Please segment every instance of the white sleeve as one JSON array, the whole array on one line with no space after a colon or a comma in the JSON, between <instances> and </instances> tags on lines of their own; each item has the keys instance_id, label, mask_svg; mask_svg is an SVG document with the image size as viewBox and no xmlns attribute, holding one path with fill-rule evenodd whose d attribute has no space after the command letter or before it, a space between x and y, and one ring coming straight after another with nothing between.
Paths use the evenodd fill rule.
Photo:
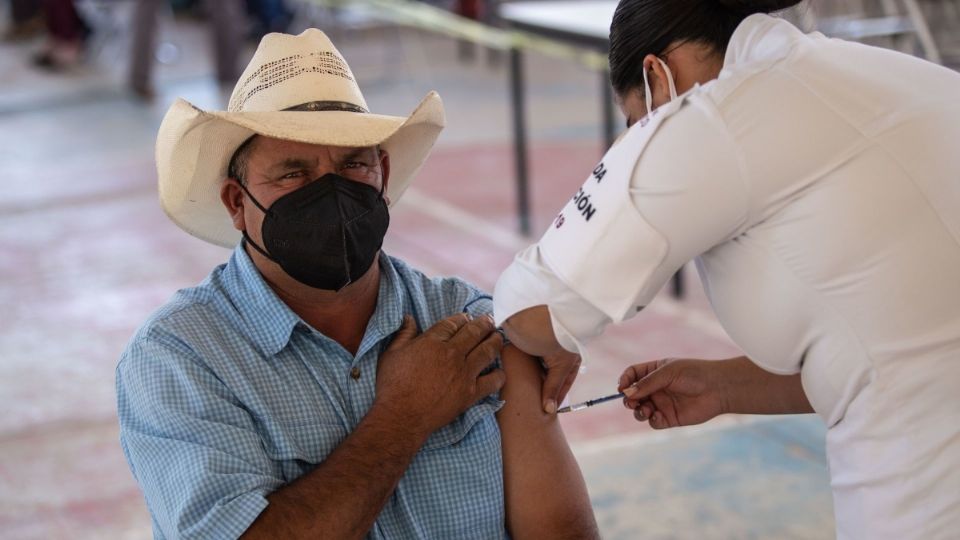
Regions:
<instances>
[{"instance_id":1,"label":"white sleeve","mask_svg":"<svg viewBox=\"0 0 960 540\"><path fill-rule=\"evenodd\" d=\"M562 347L568 351L578 353L586 360L585 343L600 333L611 320L561 281L550 268L540 254L539 247L535 244L517 254L512 264L503 272L496 285L494 296L494 312L495 324L500 325L509 317L526 309L540 305L548 305L555 336Z\"/></svg>"}]
</instances>

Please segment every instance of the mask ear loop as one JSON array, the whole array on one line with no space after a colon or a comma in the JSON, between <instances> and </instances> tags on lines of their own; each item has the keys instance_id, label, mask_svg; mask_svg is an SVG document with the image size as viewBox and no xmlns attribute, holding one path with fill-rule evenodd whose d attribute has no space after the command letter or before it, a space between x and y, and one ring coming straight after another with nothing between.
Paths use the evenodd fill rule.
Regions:
<instances>
[{"instance_id":1,"label":"mask ear loop","mask_svg":"<svg viewBox=\"0 0 960 540\"><path fill-rule=\"evenodd\" d=\"M279 262L274 258L264 249L252 240L245 229L242 231L242 239L243 243L248 244L254 248L258 252L269 260L279 264ZM237 182L247 196L255 205L258 208L266 215L268 215L269 211L261 205L253 195L249 191L243 182L237 179Z\"/></svg>"},{"instance_id":2,"label":"mask ear loop","mask_svg":"<svg viewBox=\"0 0 960 540\"><path fill-rule=\"evenodd\" d=\"M658 62L660 62L666 73L667 77L670 95L671 100L676 99L678 96L673 75L668 65L663 59L657 58Z\"/></svg>"},{"instance_id":3,"label":"mask ear loop","mask_svg":"<svg viewBox=\"0 0 960 540\"><path fill-rule=\"evenodd\" d=\"M648 117L653 111L652 94L648 79L648 71L644 68L643 73L645 99L645 103ZM678 96L672 73L666 62L658 57L657 60L665 70L668 83L670 96L671 100L676 99Z\"/></svg>"},{"instance_id":4,"label":"mask ear loop","mask_svg":"<svg viewBox=\"0 0 960 540\"><path fill-rule=\"evenodd\" d=\"M652 98L651 91L648 80L648 73L646 69L643 69L643 77L644 87L645 103L647 114L649 117L653 111L652 106Z\"/></svg>"},{"instance_id":5,"label":"mask ear loop","mask_svg":"<svg viewBox=\"0 0 960 540\"><path fill-rule=\"evenodd\" d=\"M264 208L259 202L249 191L246 187L243 181L235 179L242 190L255 205L258 208L265 214L269 214L268 209Z\"/></svg>"}]
</instances>

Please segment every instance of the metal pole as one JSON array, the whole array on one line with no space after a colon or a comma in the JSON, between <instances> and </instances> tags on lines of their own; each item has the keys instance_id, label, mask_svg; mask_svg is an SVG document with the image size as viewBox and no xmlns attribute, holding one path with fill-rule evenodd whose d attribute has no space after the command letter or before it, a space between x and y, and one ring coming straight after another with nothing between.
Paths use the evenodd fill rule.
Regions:
<instances>
[{"instance_id":1,"label":"metal pole","mask_svg":"<svg viewBox=\"0 0 960 540\"><path fill-rule=\"evenodd\" d=\"M601 70L601 77L602 105L604 146L605 150L612 146L615 139L615 117L613 93L609 77L609 70Z\"/></svg>"},{"instance_id":2,"label":"metal pole","mask_svg":"<svg viewBox=\"0 0 960 540\"><path fill-rule=\"evenodd\" d=\"M685 287L683 279L683 273L684 267L682 266L673 276L671 280L672 295L679 300L683 298L685 293Z\"/></svg>"},{"instance_id":3,"label":"metal pole","mask_svg":"<svg viewBox=\"0 0 960 540\"><path fill-rule=\"evenodd\" d=\"M531 231L530 222L528 174L525 116L525 109L522 52L517 48L510 48L510 87L512 101L515 155L517 194L517 203L520 233L528 237Z\"/></svg>"}]
</instances>

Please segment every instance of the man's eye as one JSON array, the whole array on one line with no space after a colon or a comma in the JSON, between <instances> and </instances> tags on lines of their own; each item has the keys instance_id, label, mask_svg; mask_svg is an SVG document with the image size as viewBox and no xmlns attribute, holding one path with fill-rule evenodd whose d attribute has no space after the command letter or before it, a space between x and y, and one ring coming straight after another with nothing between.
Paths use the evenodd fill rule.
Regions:
<instances>
[{"instance_id":1,"label":"man's eye","mask_svg":"<svg viewBox=\"0 0 960 540\"><path fill-rule=\"evenodd\" d=\"M353 169L362 167L366 167L366 164L362 162L356 161L348 161L350 162L346 162L343 166L344 169Z\"/></svg>"},{"instance_id":2,"label":"man's eye","mask_svg":"<svg viewBox=\"0 0 960 540\"><path fill-rule=\"evenodd\" d=\"M293 171L295 172L290 172L285 174L280 178L282 179L290 179L303 177L304 175L303 171Z\"/></svg>"}]
</instances>

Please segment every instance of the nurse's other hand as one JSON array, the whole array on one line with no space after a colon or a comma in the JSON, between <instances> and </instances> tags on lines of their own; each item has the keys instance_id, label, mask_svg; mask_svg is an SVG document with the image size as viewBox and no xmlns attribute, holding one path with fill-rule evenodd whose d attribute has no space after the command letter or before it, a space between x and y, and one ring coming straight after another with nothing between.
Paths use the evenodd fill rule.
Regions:
<instances>
[{"instance_id":1,"label":"nurse's other hand","mask_svg":"<svg viewBox=\"0 0 960 540\"><path fill-rule=\"evenodd\" d=\"M681 359L664 359L629 366L620 377L618 389L626 394L624 401L626 407L633 410L637 421L649 421L650 426L656 429L662 429L703 423L726 411L722 374L718 362L703 360Z\"/></svg>"},{"instance_id":2,"label":"nurse's other hand","mask_svg":"<svg viewBox=\"0 0 960 540\"><path fill-rule=\"evenodd\" d=\"M558 404L564 400L580 370L581 362L581 356L558 347L558 352L542 358L543 363L547 370L547 374L542 387L542 400L544 412L551 414L556 413Z\"/></svg>"}]
</instances>

